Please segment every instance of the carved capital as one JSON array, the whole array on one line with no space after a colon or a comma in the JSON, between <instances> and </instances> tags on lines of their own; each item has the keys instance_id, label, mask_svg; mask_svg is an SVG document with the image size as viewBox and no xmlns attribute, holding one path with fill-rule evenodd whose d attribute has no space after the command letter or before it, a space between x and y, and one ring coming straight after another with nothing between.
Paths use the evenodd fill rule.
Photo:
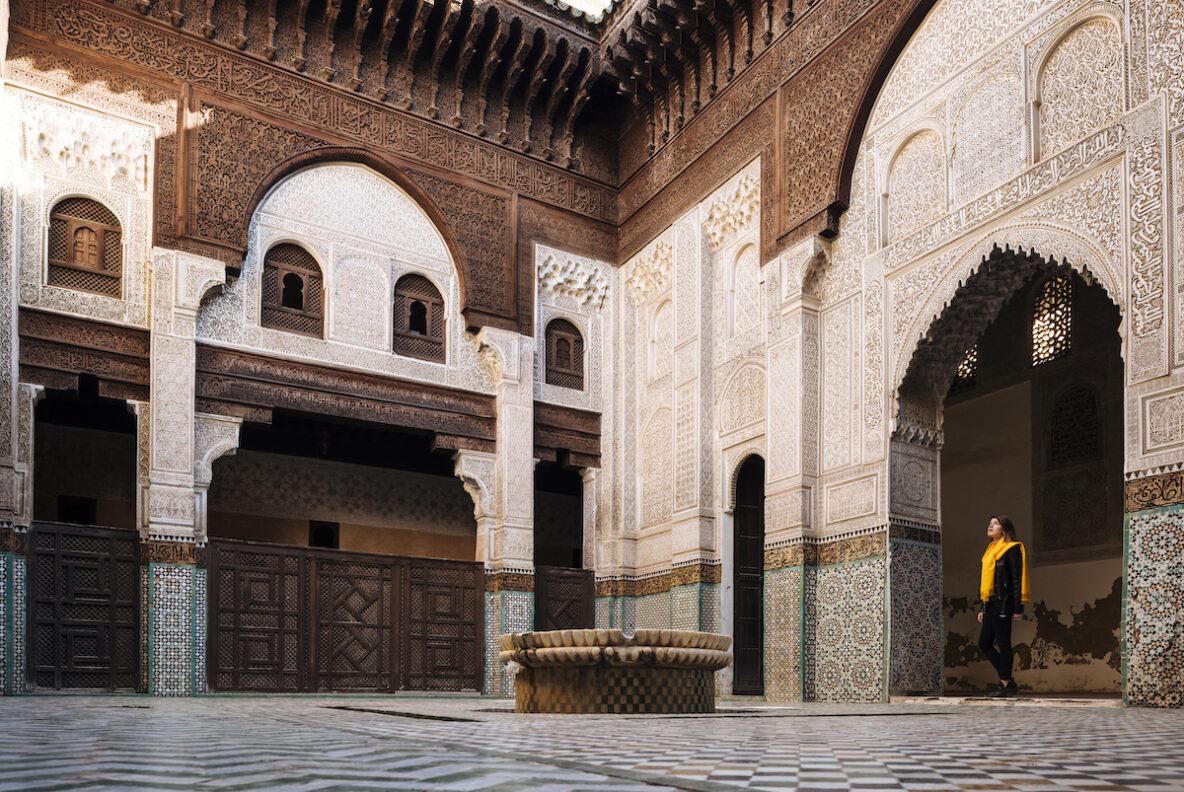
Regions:
<instances>
[{"instance_id":1,"label":"carved capital","mask_svg":"<svg viewBox=\"0 0 1184 792\"><path fill-rule=\"evenodd\" d=\"M460 478L466 491L474 500L474 515L478 522L496 514L496 480L497 460L495 454L466 450L457 452L454 457L455 463L455 475Z\"/></svg>"},{"instance_id":2,"label":"carved capital","mask_svg":"<svg viewBox=\"0 0 1184 792\"><path fill-rule=\"evenodd\" d=\"M829 262L831 250L831 242L816 235L807 238L785 251L780 257L781 265L782 299L787 302L796 298L816 296L818 286Z\"/></svg>"},{"instance_id":3,"label":"carved capital","mask_svg":"<svg viewBox=\"0 0 1184 792\"><path fill-rule=\"evenodd\" d=\"M225 265L220 261L183 253L178 253L176 259L174 289L174 308L180 311L196 312L205 296L213 289L222 287L225 283Z\"/></svg>"},{"instance_id":4,"label":"carved capital","mask_svg":"<svg viewBox=\"0 0 1184 792\"><path fill-rule=\"evenodd\" d=\"M237 450L242 419L217 415L197 414L195 418L194 431L194 478L195 486L208 487L212 480L212 463L223 455L234 454Z\"/></svg>"},{"instance_id":5,"label":"carved capital","mask_svg":"<svg viewBox=\"0 0 1184 792\"><path fill-rule=\"evenodd\" d=\"M524 339L518 332L492 327L485 327L478 334L479 350L483 360L490 369L497 380L506 381L518 381L522 373L521 358L523 353Z\"/></svg>"}]
</instances>

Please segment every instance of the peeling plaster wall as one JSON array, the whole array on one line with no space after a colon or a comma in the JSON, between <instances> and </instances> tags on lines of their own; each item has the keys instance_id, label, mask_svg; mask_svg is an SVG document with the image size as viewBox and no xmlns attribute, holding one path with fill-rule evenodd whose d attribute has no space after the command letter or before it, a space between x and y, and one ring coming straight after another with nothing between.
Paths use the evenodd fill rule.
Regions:
<instances>
[{"instance_id":1,"label":"peeling plaster wall","mask_svg":"<svg viewBox=\"0 0 1184 792\"><path fill-rule=\"evenodd\" d=\"M979 649L978 594L981 554L986 545L985 528L988 516L1001 511L1011 516L1026 547L1033 548L1031 522L1032 507L1031 386L1026 382L947 407L944 414L946 443L942 453L943 607L945 626L945 687L947 692L972 692L990 689L998 679ZM1014 625L1015 678L1024 690L1063 693L1076 692L1117 693L1121 686L1121 660L1119 639L1122 561L1118 556L1065 564L1043 564L1037 550L1029 549L1032 602L1026 609L1027 620Z\"/></svg>"}]
</instances>

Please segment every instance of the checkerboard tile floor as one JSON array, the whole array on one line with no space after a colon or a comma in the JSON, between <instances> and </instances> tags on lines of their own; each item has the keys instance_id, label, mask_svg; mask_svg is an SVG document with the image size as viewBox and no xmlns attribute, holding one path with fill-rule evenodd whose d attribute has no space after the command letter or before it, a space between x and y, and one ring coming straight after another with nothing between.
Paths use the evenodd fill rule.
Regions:
<instances>
[{"instance_id":1,"label":"checkerboard tile floor","mask_svg":"<svg viewBox=\"0 0 1184 792\"><path fill-rule=\"evenodd\" d=\"M0 699L0 790L216 790L554 790L558 792L697 790L709 792L746 788L814 792L829 790L957 792L983 790L1184 792L1184 715L1183 711L1065 707L997 707L886 705L810 705L759 707L711 716L631 716L513 715L505 700L454 697L424 698L219 697L196 699L152 699L137 697L36 696Z\"/></svg>"}]
</instances>

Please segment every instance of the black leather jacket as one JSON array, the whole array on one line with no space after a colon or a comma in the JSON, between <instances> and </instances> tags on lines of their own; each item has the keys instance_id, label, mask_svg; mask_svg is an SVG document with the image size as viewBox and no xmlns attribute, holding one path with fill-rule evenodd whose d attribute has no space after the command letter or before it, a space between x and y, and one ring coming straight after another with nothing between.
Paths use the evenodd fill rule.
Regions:
<instances>
[{"instance_id":1,"label":"black leather jacket","mask_svg":"<svg viewBox=\"0 0 1184 792\"><path fill-rule=\"evenodd\" d=\"M1004 553L996 562L995 569L994 593L988 601L1001 603L999 615L1006 618L1014 614L1023 614L1022 589L1022 575L1023 559L1021 547L1017 544ZM984 602L982 609L986 611L988 603Z\"/></svg>"}]
</instances>

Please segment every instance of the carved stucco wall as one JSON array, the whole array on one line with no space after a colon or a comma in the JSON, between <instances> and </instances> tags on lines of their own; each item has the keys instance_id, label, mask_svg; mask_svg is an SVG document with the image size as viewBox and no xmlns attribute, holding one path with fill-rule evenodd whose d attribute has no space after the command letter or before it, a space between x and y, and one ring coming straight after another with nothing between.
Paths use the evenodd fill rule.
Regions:
<instances>
[{"instance_id":1,"label":"carved stucco wall","mask_svg":"<svg viewBox=\"0 0 1184 792\"><path fill-rule=\"evenodd\" d=\"M534 252L536 269L536 354L534 360L534 400L600 413L601 426L601 468L585 480L585 564L600 569L611 566L615 552L616 536L606 518L613 510L613 496L609 485L615 474L617 459L611 452L617 417L615 407L616 374L620 365L614 342L617 272L611 264L536 243ZM579 329L585 343L584 388L579 390L546 383L545 329L556 318L567 319Z\"/></svg>"},{"instance_id":2,"label":"carved stucco wall","mask_svg":"<svg viewBox=\"0 0 1184 792\"><path fill-rule=\"evenodd\" d=\"M248 232L248 249L240 278L203 306L198 326L198 338L270 354L351 367L398 377L488 393L494 389L488 370L481 362L475 337L467 332L459 310L459 281L443 240L422 209L396 185L363 165L328 164L310 167L283 180L260 203ZM260 326L260 294L263 259L270 246L291 241L308 249L322 268L325 286L325 339L318 339ZM393 284L407 272L419 272L435 282L445 300L447 364L438 364L391 353Z\"/></svg>"}]
</instances>

